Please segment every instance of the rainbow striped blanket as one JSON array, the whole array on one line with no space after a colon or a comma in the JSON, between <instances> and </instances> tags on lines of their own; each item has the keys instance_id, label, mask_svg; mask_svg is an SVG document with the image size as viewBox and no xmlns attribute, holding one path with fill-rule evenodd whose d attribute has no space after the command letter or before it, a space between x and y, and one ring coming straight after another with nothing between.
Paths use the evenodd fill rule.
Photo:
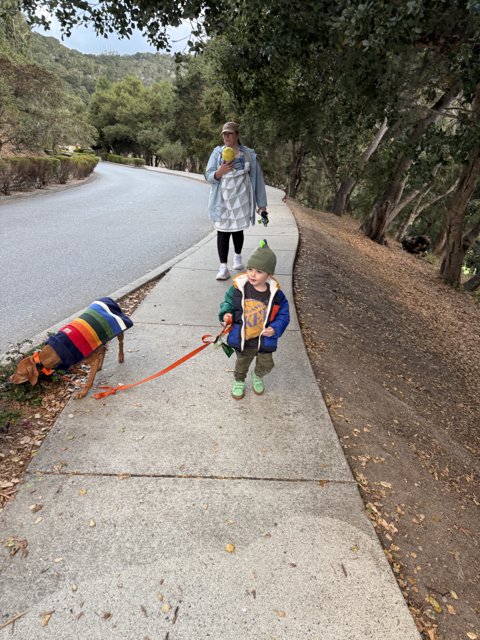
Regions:
<instances>
[{"instance_id":1,"label":"rainbow striped blanket","mask_svg":"<svg viewBox=\"0 0 480 640\"><path fill-rule=\"evenodd\" d=\"M112 298L104 297L94 302L77 318L60 329L58 333L48 338L46 342L55 350L62 361L56 368L66 369L78 363L91 354L96 349L132 326L132 320L124 314L118 304Z\"/></svg>"}]
</instances>

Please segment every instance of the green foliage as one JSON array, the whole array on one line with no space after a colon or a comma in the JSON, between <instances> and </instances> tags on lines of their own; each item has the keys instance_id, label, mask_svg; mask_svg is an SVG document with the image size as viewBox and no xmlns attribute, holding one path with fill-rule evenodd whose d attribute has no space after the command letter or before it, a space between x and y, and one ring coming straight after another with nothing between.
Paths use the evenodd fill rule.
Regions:
<instances>
[{"instance_id":1,"label":"green foliage","mask_svg":"<svg viewBox=\"0 0 480 640\"><path fill-rule=\"evenodd\" d=\"M155 150L155 154L164 166L169 169L182 169L184 168L187 155L187 151L180 142L167 142L162 146Z\"/></svg>"},{"instance_id":2,"label":"green foliage","mask_svg":"<svg viewBox=\"0 0 480 640\"><path fill-rule=\"evenodd\" d=\"M45 148L53 148L59 144L90 144L94 141L96 133L93 127L86 122L85 106L81 99L72 92L63 80L50 70L40 64L31 49L32 37L21 15L12 13L4 23L0 22L0 151L5 145L14 152L35 152Z\"/></svg>"},{"instance_id":3,"label":"green foliage","mask_svg":"<svg viewBox=\"0 0 480 640\"><path fill-rule=\"evenodd\" d=\"M27 382L19 385L9 384L5 386L2 392L3 396L8 400L30 405L35 406L40 406L42 399L46 386L50 387L60 383L65 372L60 370L55 370L53 374L49 376L40 375L38 384L34 386ZM0 366L0 381L6 381L12 375L21 359L31 355L40 348L38 347L27 347L27 344L31 344L31 341L25 341L24 343L20 343L13 349L6 354ZM11 413L14 419L15 411L8 410L4 413Z\"/></svg>"},{"instance_id":4,"label":"green foliage","mask_svg":"<svg viewBox=\"0 0 480 640\"><path fill-rule=\"evenodd\" d=\"M6 158L0 158L0 190L4 195L9 195L14 191L42 188L56 179L60 184L64 184L69 178L84 178L92 172L98 161L97 156L85 154L71 157L60 156L56 157L50 156L46 157L26 156L10 156Z\"/></svg>"},{"instance_id":5,"label":"green foliage","mask_svg":"<svg viewBox=\"0 0 480 640\"><path fill-rule=\"evenodd\" d=\"M20 157L11 157L0 159L0 191L8 196L12 191L25 189L40 188L44 186L53 179L59 165L59 161L55 158L47 157L22 156Z\"/></svg>"},{"instance_id":6,"label":"green foliage","mask_svg":"<svg viewBox=\"0 0 480 640\"><path fill-rule=\"evenodd\" d=\"M54 38L34 33L31 38L31 54L38 63L63 80L82 101L85 105L95 91L100 78L104 78L110 83L118 82L127 76L134 76L140 79L145 86L150 86L160 81L173 78L175 70L175 62L171 55L156 53L137 53L133 55L119 55L112 53L99 55L83 54L75 50L67 48Z\"/></svg>"},{"instance_id":7,"label":"green foliage","mask_svg":"<svg viewBox=\"0 0 480 640\"><path fill-rule=\"evenodd\" d=\"M0 433L6 430L11 426L15 425L21 417L21 411L17 410L10 410L12 409L2 410L0 408Z\"/></svg>"},{"instance_id":8,"label":"green foliage","mask_svg":"<svg viewBox=\"0 0 480 640\"><path fill-rule=\"evenodd\" d=\"M127 156L123 156L116 154L109 153L105 153L101 155L103 160L115 163L133 166L144 166L144 158L138 158Z\"/></svg>"}]
</instances>

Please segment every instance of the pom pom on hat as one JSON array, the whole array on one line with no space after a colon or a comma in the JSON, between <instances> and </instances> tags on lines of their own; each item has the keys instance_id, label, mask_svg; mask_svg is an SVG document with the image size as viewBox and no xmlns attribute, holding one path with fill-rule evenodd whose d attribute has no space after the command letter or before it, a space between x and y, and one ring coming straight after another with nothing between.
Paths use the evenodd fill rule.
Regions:
<instances>
[{"instance_id":1,"label":"pom pom on hat","mask_svg":"<svg viewBox=\"0 0 480 640\"><path fill-rule=\"evenodd\" d=\"M271 275L275 274L276 260L276 256L269 246L265 239L259 242L259 246L252 253L248 259L247 264L247 268L253 268L262 271Z\"/></svg>"}]
</instances>

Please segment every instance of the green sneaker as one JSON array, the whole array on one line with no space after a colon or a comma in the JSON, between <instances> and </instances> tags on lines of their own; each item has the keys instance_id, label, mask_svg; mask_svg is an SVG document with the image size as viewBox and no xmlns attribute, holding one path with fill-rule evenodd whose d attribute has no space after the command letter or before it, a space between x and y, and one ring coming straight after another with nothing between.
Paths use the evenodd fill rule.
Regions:
<instances>
[{"instance_id":1,"label":"green sneaker","mask_svg":"<svg viewBox=\"0 0 480 640\"><path fill-rule=\"evenodd\" d=\"M253 389L255 394L259 395L263 394L265 389L264 384L263 378L260 377L255 374L255 372L252 372L252 377Z\"/></svg>"},{"instance_id":2,"label":"green sneaker","mask_svg":"<svg viewBox=\"0 0 480 640\"><path fill-rule=\"evenodd\" d=\"M245 387L245 381L235 381L232 388L232 397L237 400L243 399L244 395Z\"/></svg>"}]
</instances>

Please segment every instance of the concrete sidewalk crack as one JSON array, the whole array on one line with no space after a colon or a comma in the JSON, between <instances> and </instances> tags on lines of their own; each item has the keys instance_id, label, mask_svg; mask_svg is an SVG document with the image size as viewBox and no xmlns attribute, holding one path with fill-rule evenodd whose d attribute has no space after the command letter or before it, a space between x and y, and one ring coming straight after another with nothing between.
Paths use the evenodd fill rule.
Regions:
<instances>
[{"instance_id":1,"label":"concrete sidewalk crack","mask_svg":"<svg viewBox=\"0 0 480 640\"><path fill-rule=\"evenodd\" d=\"M330 484L339 485L356 485L356 480L336 480L320 478L287 478L252 476L233 476L211 475L187 474L169 474L139 473L113 473L91 472L72 471L68 472L59 472L44 470L37 470L29 473L28 475L60 476L65 477L90 477L123 479L136 478L180 479L211 480L221 480L236 481L241 480L250 481L273 482L298 483L318 483L322 485Z\"/></svg>"}]
</instances>

